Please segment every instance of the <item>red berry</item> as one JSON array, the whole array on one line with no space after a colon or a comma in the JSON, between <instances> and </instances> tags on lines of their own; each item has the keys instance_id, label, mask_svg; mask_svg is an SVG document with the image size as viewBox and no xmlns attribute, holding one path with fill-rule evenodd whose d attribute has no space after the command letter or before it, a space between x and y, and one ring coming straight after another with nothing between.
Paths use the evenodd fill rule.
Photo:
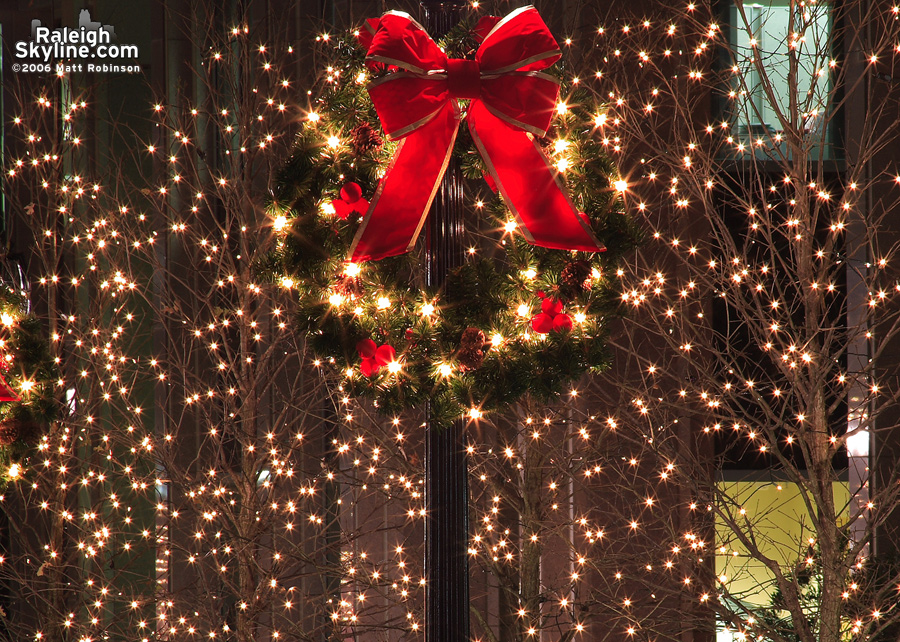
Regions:
<instances>
[{"instance_id":1,"label":"red berry","mask_svg":"<svg viewBox=\"0 0 900 642\"><path fill-rule=\"evenodd\" d=\"M338 199L339 200L332 200L331 203L334 209L335 216L343 220L348 220L350 213L354 210L347 203L342 200Z\"/></svg>"},{"instance_id":2,"label":"red berry","mask_svg":"<svg viewBox=\"0 0 900 642\"><path fill-rule=\"evenodd\" d=\"M560 314L554 317L552 327L553 331L562 332L567 332L571 330L574 325L570 316L566 314Z\"/></svg>"},{"instance_id":3,"label":"red berry","mask_svg":"<svg viewBox=\"0 0 900 642\"><path fill-rule=\"evenodd\" d=\"M370 377L377 373L380 367L374 362L376 361L372 358L364 358L361 363L360 370L362 374L366 377Z\"/></svg>"},{"instance_id":4,"label":"red berry","mask_svg":"<svg viewBox=\"0 0 900 642\"><path fill-rule=\"evenodd\" d=\"M391 346L386 344L377 348L374 358L376 363L380 366L384 366L396 359L396 350Z\"/></svg>"},{"instance_id":5,"label":"red berry","mask_svg":"<svg viewBox=\"0 0 900 642\"><path fill-rule=\"evenodd\" d=\"M553 318L544 313L540 313L532 317L531 324L534 331L540 334L547 334L553 327Z\"/></svg>"},{"instance_id":6,"label":"red berry","mask_svg":"<svg viewBox=\"0 0 900 642\"><path fill-rule=\"evenodd\" d=\"M356 182L350 182L345 184L340 191L340 196L342 200L349 204L359 200L362 196L362 189Z\"/></svg>"},{"instance_id":7,"label":"red berry","mask_svg":"<svg viewBox=\"0 0 900 642\"><path fill-rule=\"evenodd\" d=\"M541 308L543 313L549 315L551 318L562 312L563 306L559 300L552 298L546 298L542 301Z\"/></svg>"},{"instance_id":8,"label":"red berry","mask_svg":"<svg viewBox=\"0 0 900 642\"><path fill-rule=\"evenodd\" d=\"M372 339L363 339L356 344L356 349L361 357L370 359L375 356L377 345Z\"/></svg>"}]
</instances>

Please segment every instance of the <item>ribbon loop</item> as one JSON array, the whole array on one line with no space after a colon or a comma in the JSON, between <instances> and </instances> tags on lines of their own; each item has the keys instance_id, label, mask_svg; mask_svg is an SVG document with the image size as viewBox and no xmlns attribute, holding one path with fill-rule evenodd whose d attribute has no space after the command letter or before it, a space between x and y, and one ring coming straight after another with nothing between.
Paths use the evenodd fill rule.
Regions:
<instances>
[{"instance_id":1,"label":"ribbon loop","mask_svg":"<svg viewBox=\"0 0 900 642\"><path fill-rule=\"evenodd\" d=\"M490 174L528 241L543 247L583 251L600 251L604 249L568 198L558 174L534 140L526 135L545 136L559 95L559 83L541 71L561 57L558 45L534 7L524 7L493 23L472 60L448 59L419 24L402 12L388 12L379 21L368 51L367 61L385 64L397 69L369 85L369 93L387 136L401 141L363 219L351 249L352 262L383 259L410 251L414 244L445 171L462 116L456 99L471 100L467 115L470 132Z\"/></svg>"},{"instance_id":2,"label":"ribbon loop","mask_svg":"<svg viewBox=\"0 0 900 642\"><path fill-rule=\"evenodd\" d=\"M452 98L465 99L478 99L481 95L480 67L477 61L462 59L448 59L447 74L447 90Z\"/></svg>"}]
</instances>

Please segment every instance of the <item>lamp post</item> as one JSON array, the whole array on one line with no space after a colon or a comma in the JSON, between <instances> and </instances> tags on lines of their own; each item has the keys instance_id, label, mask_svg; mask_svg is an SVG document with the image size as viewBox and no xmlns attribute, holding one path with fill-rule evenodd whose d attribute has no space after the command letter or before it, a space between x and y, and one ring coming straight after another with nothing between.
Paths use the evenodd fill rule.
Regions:
<instances>
[{"instance_id":1,"label":"lamp post","mask_svg":"<svg viewBox=\"0 0 900 642\"><path fill-rule=\"evenodd\" d=\"M469 642L468 532L468 485L465 446L463 439L464 422L458 419L451 427L435 427L427 411L425 464L426 474L425 504L427 517L425 524L426 642ZM463 239L463 178L458 162L451 158L428 217L426 242L427 266L426 280L429 286L442 286L450 270L462 265L465 258ZM425 28L435 40L444 35L459 22L461 3L429 0L422 0L421 4L425 12Z\"/></svg>"}]
</instances>

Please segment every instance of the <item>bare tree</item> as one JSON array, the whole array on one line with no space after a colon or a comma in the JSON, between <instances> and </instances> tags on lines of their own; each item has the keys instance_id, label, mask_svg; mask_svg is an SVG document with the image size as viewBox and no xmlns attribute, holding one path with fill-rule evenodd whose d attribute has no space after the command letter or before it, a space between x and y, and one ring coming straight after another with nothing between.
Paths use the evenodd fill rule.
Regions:
<instances>
[{"instance_id":1,"label":"bare tree","mask_svg":"<svg viewBox=\"0 0 900 642\"><path fill-rule=\"evenodd\" d=\"M715 624L737 636L808 642L895 635L897 571L890 563L898 491L892 430L896 425L896 297L893 56L898 34L892 9L855 0L842 4L734 5L722 16L701 7L658 7L630 22L605 18L574 32L567 66L597 117L583 126L618 159L627 209L648 231L647 242L618 273L627 318L616 326L617 358L608 378L586 380L553 409L533 403L471 423L473 615L483 639L709 639ZM390 639L421 634L422 469L418 415L385 418L345 395L329 363L313 363L290 329L291 283L267 280L259 267L276 243L278 220L265 216L268 182L298 122L313 107L293 75L318 63L315 39L293 46L271 21L224 15L199 2L177 22L186 25L184 67L148 101L146 121L105 118L89 84L67 77L29 82L18 88L12 162L3 171L18 222L10 237L31 240L34 298L63 371L58 397L68 408L3 495L11 534L1 573L8 589L30 602L6 614L6 637L163 639L193 634L228 639ZM571 149L567 177L575 181L584 159ZM572 14L587 22L589 5Z\"/></svg>"},{"instance_id":2,"label":"bare tree","mask_svg":"<svg viewBox=\"0 0 900 642\"><path fill-rule=\"evenodd\" d=\"M668 514L695 514L694 526L671 532L671 540L654 555L656 568L679 568L685 575L681 590L710 609L732 635L808 641L887 636L895 627L896 566L890 563L898 484L893 459L897 393L893 374L897 341L895 179L893 172L897 94L890 77L897 35L896 10L867 2L750 5L737 0L717 15L698 5L619 23L605 22L593 37L601 62L591 86L608 109L601 117L604 142L617 148L630 211L642 218L651 238L622 275L623 303L633 309L617 344L623 367L616 369L617 421L643 437L656 462L673 464L672 480L691 492L689 499L667 506ZM651 590L657 578L636 572L635 579Z\"/></svg>"},{"instance_id":3,"label":"bare tree","mask_svg":"<svg viewBox=\"0 0 900 642\"><path fill-rule=\"evenodd\" d=\"M369 577L365 584L387 596L357 603L345 618L342 591L353 570L362 525L352 525L353 493L360 493L354 460L346 458L341 396L334 397L289 326L291 307L287 284L267 280L260 267L274 247L278 222L264 214L270 171L308 106L292 75L316 55L313 48L295 50L288 38L288 22L276 26L247 15L226 15L213 3L190 3L166 20L186 29L168 45L183 45L186 55L175 72L177 79L150 89L135 81L147 101L142 116L115 114L115 100L103 100L99 85L67 74L27 78L9 91L16 101L5 190L16 218L8 237L32 276L34 302L63 373L56 388L66 411L17 469L4 497L9 531L1 574L7 591L5 633L9 639L146 639L198 634L247 641L288 635L295 639L322 639L369 627L365 614L371 610L381 631L407 625L405 609L395 610L389 575ZM389 502L389 493L375 492L368 511ZM114 93L122 79L112 78L104 89ZM353 444L369 458L371 442ZM401 463L386 462L385 469L404 469Z\"/></svg>"}]
</instances>

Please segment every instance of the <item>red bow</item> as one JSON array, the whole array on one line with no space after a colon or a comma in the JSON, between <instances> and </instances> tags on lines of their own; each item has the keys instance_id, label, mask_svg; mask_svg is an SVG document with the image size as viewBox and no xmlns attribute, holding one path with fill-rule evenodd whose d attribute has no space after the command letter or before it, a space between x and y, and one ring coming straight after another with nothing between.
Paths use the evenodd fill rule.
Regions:
<instances>
[{"instance_id":1,"label":"red bow","mask_svg":"<svg viewBox=\"0 0 900 642\"><path fill-rule=\"evenodd\" d=\"M404 12L389 12L382 16L369 47L367 61L393 66L399 70L371 83L368 90L388 138L401 140L351 247L351 261L375 260L408 252L413 247L446 168L463 114L456 99L471 99L465 116L474 141L493 180L529 242L546 247L565 250L598 251L604 250L567 196L556 173L534 138L546 135L560 93L557 80L541 72L561 57L557 43L534 7L524 7L506 16L486 35L473 60L448 59L420 25Z\"/></svg>"},{"instance_id":2,"label":"red bow","mask_svg":"<svg viewBox=\"0 0 900 642\"><path fill-rule=\"evenodd\" d=\"M367 50L371 44L375 33L376 33L380 20L377 18L367 19L356 34L357 39L361 46Z\"/></svg>"}]
</instances>

